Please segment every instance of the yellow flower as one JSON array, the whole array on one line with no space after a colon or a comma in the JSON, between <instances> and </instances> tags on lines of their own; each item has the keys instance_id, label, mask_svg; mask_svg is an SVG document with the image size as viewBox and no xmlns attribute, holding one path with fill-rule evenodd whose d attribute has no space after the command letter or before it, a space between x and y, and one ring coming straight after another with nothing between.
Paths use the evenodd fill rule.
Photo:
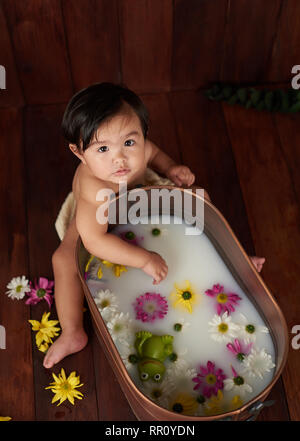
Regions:
<instances>
[{"instance_id":1,"label":"yellow flower","mask_svg":"<svg viewBox=\"0 0 300 441\"><path fill-rule=\"evenodd\" d=\"M0 421L9 421L13 418L10 417L6 417L0 416Z\"/></svg>"},{"instance_id":2,"label":"yellow flower","mask_svg":"<svg viewBox=\"0 0 300 441\"><path fill-rule=\"evenodd\" d=\"M58 336L58 331L60 331L59 327L54 326L59 323L57 320L48 320L50 312L47 313L45 312L42 317L41 322L34 320L28 320L32 327L32 331L37 331L36 338L36 342L38 349L44 352L48 349L49 343L51 344L53 343L52 338Z\"/></svg>"},{"instance_id":3,"label":"yellow flower","mask_svg":"<svg viewBox=\"0 0 300 441\"><path fill-rule=\"evenodd\" d=\"M235 410L241 407L243 403L243 402L240 397L239 395L236 395L232 398L229 409L230 411Z\"/></svg>"},{"instance_id":4,"label":"yellow flower","mask_svg":"<svg viewBox=\"0 0 300 441\"><path fill-rule=\"evenodd\" d=\"M53 372L52 375L55 381L53 382L47 387L44 389L50 389L55 394L52 400L52 404L59 400L61 401L56 405L58 406L67 399L74 405L74 398L82 399L83 394L75 389L79 387L83 386L83 384L79 384L80 382L80 378L78 375L76 378L76 372L73 370L67 379L64 369L62 367L61 372L57 377Z\"/></svg>"},{"instance_id":5,"label":"yellow flower","mask_svg":"<svg viewBox=\"0 0 300 441\"><path fill-rule=\"evenodd\" d=\"M188 394L184 393L180 393L171 401L170 405L170 409L174 412L181 413L187 415L194 415L198 407L198 404L194 397Z\"/></svg>"},{"instance_id":6,"label":"yellow flower","mask_svg":"<svg viewBox=\"0 0 300 441\"><path fill-rule=\"evenodd\" d=\"M213 395L210 399L209 401L206 401L205 406L205 414L208 415L214 415L219 414L224 412L223 405L222 407L223 397L223 392L222 394L221 390L218 390L217 396Z\"/></svg>"},{"instance_id":7,"label":"yellow flower","mask_svg":"<svg viewBox=\"0 0 300 441\"><path fill-rule=\"evenodd\" d=\"M178 306L188 310L189 313L192 313L193 304L194 305L198 302L199 298L199 295L195 293L195 292L192 288L190 283L187 279L185 282L185 287L181 288L175 283L174 284L176 291L173 291L170 295L170 297L173 301L173 307L177 307Z\"/></svg>"},{"instance_id":8,"label":"yellow flower","mask_svg":"<svg viewBox=\"0 0 300 441\"><path fill-rule=\"evenodd\" d=\"M116 277L120 277L120 276L123 271L127 272L128 271L126 267L123 265L115 264L105 260L102 260L102 262L105 266L109 267L113 267L114 274Z\"/></svg>"}]
</instances>

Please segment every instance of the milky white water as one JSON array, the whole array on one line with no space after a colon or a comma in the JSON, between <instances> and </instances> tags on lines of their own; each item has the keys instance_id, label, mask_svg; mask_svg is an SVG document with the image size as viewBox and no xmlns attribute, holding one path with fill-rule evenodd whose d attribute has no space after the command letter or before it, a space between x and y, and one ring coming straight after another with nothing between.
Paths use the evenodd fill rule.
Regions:
<instances>
[{"instance_id":1,"label":"milky white water","mask_svg":"<svg viewBox=\"0 0 300 441\"><path fill-rule=\"evenodd\" d=\"M234 378L231 365L251 388L253 392L246 392L244 396L239 393L239 386L229 392L222 388L223 398L220 402L221 409L225 412L231 410L231 401L234 396L240 396L239 407L258 395L272 380L275 368L271 367L269 372L263 372L263 379L242 373L243 364L226 347L227 342L220 342L212 339L208 323L216 314L215 305L217 300L206 295L205 291L217 284L224 285L224 292L238 294L242 299L230 315L232 322L242 324L240 312L247 318L247 323L254 324L256 338L252 348L265 349L275 364L275 350L270 333L258 332L259 326L267 326L259 312L239 285L231 273L206 234L196 235L185 235L185 224L163 224L161 215L159 224L133 225L123 225L113 229L113 235L133 231L138 239L143 237L139 245L160 254L168 264L168 274L165 280L158 285L153 285L153 279L141 270L128 267L128 272L122 272L119 278L115 276L112 269L102 264L103 276L99 281L95 275L95 271L89 272L87 283L93 296L100 290L108 289L116 296L118 303L118 312L129 313L130 319L130 336L127 340L131 346L129 348L117 339L116 345L122 356L134 353L135 331L146 330L158 335L168 334L174 336L173 349L177 356L177 361L173 362L168 359L164 362L168 373L165 379L173 377L173 387L165 380L162 395L156 400L151 394L157 385L151 381L143 382L139 379L137 365L129 364L128 371L136 385L148 396L162 406L171 409L177 393L184 392L195 399L201 394L201 390L192 390L196 384L190 380L198 373L199 365L207 367L208 360L215 363L216 369L222 369L227 378ZM158 293L168 301L168 311L163 319L157 319L152 323L144 323L137 319L133 304L136 298L146 292ZM198 303L192 306L192 314L186 309L174 307L169 295L175 290L174 283L183 288L187 279L190 283L192 288L197 295ZM206 396L206 403L197 404L197 409L187 413L195 415L204 415L211 398ZM184 318L184 328L179 332L174 331L174 324L178 322ZM160 236L152 236L152 230L157 226L161 231ZM99 260L95 259L90 269L99 267ZM193 368L197 371L191 374L187 368ZM239 341L243 343L243 339L239 333ZM209 414L221 413L216 410Z\"/></svg>"}]
</instances>

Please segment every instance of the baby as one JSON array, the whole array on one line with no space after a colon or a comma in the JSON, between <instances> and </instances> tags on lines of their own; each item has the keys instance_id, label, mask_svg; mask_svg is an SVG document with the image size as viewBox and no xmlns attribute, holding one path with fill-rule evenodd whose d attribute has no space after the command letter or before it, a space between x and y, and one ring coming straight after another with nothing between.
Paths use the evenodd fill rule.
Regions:
<instances>
[{"instance_id":1,"label":"baby","mask_svg":"<svg viewBox=\"0 0 300 441\"><path fill-rule=\"evenodd\" d=\"M65 111L62 126L64 134L71 150L81 161L75 172L72 188L76 204L76 212L58 249L54 252L52 260L55 282L55 302L62 333L49 349L44 359L43 367L50 368L66 356L79 351L85 347L88 339L83 327L83 303L84 295L77 272L75 258L75 248L79 234L85 247L91 254L114 263L139 268L153 278L153 284L158 284L167 277L168 269L167 263L159 254L131 244L114 235L107 232L108 227L107 223L99 224L96 218L96 212L100 204L95 198L100 189L111 189L116 193L120 192L119 183L125 181L129 190L144 182L145 168L150 167L171 180L178 186L190 187L195 182L195 176L187 166L179 165L147 138L148 122L148 113L140 98L127 88L109 83L102 83L93 85L79 92L72 98ZM264 262L264 258L252 257L251 260L259 272ZM209 200L209 195L205 192L205 197Z\"/></svg>"}]
</instances>

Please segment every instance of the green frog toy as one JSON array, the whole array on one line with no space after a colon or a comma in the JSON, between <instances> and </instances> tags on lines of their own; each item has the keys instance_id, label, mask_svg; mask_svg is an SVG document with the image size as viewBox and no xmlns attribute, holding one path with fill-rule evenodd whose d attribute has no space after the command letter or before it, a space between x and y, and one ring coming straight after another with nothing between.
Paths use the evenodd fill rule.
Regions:
<instances>
[{"instance_id":1,"label":"green frog toy","mask_svg":"<svg viewBox=\"0 0 300 441\"><path fill-rule=\"evenodd\" d=\"M138 364L138 368L141 380L144 381L151 379L156 382L161 382L165 371L164 360L173 353L173 336L167 335L157 336L159 335L154 335L150 332L146 331L141 331L136 333L135 347L139 358Z\"/></svg>"}]
</instances>

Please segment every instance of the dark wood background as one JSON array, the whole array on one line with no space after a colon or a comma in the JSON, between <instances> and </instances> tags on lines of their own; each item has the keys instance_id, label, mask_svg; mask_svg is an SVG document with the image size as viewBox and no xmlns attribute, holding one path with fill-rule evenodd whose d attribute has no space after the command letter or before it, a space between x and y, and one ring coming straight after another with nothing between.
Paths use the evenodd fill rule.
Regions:
<instances>
[{"instance_id":1,"label":"dark wood background","mask_svg":"<svg viewBox=\"0 0 300 441\"><path fill-rule=\"evenodd\" d=\"M53 226L60 207L70 189L73 175L78 162L65 146L60 131L61 118L67 102L76 91L92 83L104 81L122 82L141 95L149 109L151 119L150 138L178 162L188 165L198 177L196 183L206 188L215 204L225 216L248 253L265 256L267 260L262 275L285 315L289 331L300 322L299 280L300 268L300 177L300 115L279 115L209 102L201 92L210 82L227 81L266 86L290 85L292 66L300 64L300 1L293 0L0 0L0 64L6 67L6 90L0 90L0 154L1 162L0 185L0 287L0 324L5 326L7 334L7 350L0 350L0 415L9 415L15 420L131 420L135 418L127 403L92 331L89 312L85 312L85 325L90 337L89 345L81 352L67 358L52 370L57 374L63 366L67 373L73 370L80 374L85 398L74 406L65 403L58 408L51 404L52 393L44 389L52 380L51 373L42 367L43 354L37 350L27 320L31 317L39 320L46 308L43 304L30 308L22 301L11 300L5 295L6 285L12 277L24 274L31 280L39 276L52 277L51 255L60 242ZM259 420L300 420L300 352L290 347L288 361L282 376L270 394L277 403L260 414ZM55 307L50 315L55 318Z\"/></svg>"}]
</instances>

